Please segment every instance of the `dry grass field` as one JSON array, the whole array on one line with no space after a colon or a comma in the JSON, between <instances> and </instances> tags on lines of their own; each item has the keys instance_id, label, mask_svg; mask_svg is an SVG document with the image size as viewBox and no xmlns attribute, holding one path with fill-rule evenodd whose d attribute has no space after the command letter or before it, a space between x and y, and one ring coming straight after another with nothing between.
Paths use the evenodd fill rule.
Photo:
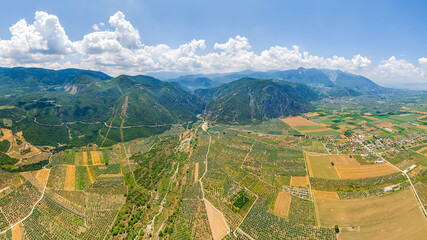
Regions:
<instances>
[{"instance_id":1,"label":"dry grass field","mask_svg":"<svg viewBox=\"0 0 427 240\"><path fill-rule=\"evenodd\" d=\"M95 165L100 165L101 163L99 153L98 151L92 151L90 152L91 156L92 164Z\"/></svg>"},{"instance_id":2,"label":"dry grass field","mask_svg":"<svg viewBox=\"0 0 427 240\"><path fill-rule=\"evenodd\" d=\"M312 153L305 152L306 161L310 177L314 177L330 179L357 179L373 177L383 176L398 172L399 170L395 168L389 163L372 164L366 165L360 165L355 159L350 157L346 155L328 155L324 154ZM334 166L330 163L333 162Z\"/></svg>"},{"instance_id":3,"label":"dry grass field","mask_svg":"<svg viewBox=\"0 0 427 240\"><path fill-rule=\"evenodd\" d=\"M322 199L329 199L338 200L339 198L337 192L327 191L316 190L312 190L314 197L317 199L321 198Z\"/></svg>"},{"instance_id":4,"label":"dry grass field","mask_svg":"<svg viewBox=\"0 0 427 240\"><path fill-rule=\"evenodd\" d=\"M356 166L335 166L336 169L341 179L356 179L374 177L383 176L398 172L400 171L388 163L381 163L379 164L362 165Z\"/></svg>"},{"instance_id":5,"label":"dry grass field","mask_svg":"<svg viewBox=\"0 0 427 240\"><path fill-rule=\"evenodd\" d=\"M88 152L84 151L82 153L82 165L88 165L88 158L87 153Z\"/></svg>"},{"instance_id":6,"label":"dry grass field","mask_svg":"<svg viewBox=\"0 0 427 240\"><path fill-rule=\"evenodd\" d=\"M290 206L292 198L291 195L285 192L279 192L277 197L275 201L274 208L274 214L275 214L281 217L288 217L289 213Z\"/></svg>"},{"instance_id":7,"label":"dry grass field","mask_svg":"<svg viewBox=\"0 0 427 240\"><path fill-rule=\"evenodd\" d=\"M319 113L315 112L313 113L306 113L305 116L310 117L315 117L319 115Z\"/></svg>"},{"instance_id":8,"label":"dry grass field","mask_svg":"<svg viewBox=\"0 0 427 240\"><path fill-rule=\"evenodd\" d=\"M386 127L388 128L394 126L394 124L387 122L383 123L382 123L375 125L379 128L383 128Z\"/></svg>"},{"instance_id":9,"label":"dry grass field","mask_svg":"<svg viewBox=\"0 0 427 240\"><path fill-rule=\"evenodd\" d=\"M94 179L92 174L88 166L86 164L86 169L89 177L90 183L91 184L96 180Z\"/></svg>"},{"instance_id":10,"label":"dry grass field","mask_svg":"<svg viewBox=\"0 0 427 240\"><path fill-rule=\"evenodd\" d=\"M295 187L302 186L307 186L309 182L308 180L308 176L292 176L290 182L290 186L297 186Z\"/></svg>"},{"instance_id":11,"label":"dry grass field","mask_svg":"<svg viewBox=\"0 0 427 240\"><path fill-rule=\"evenodd\" d=\"M318 132L333 131L332 129L328 128L320 128L322 129L317 129L301 130L297 130L300 131L302 133L309 133Z\"/></svg>"},{"instance_id":12,"label":"dry grass field","mask_svg":"<svg viewBox=\"0 0 427 240\"><path fill-rule=\"evenodd\" d=\"M45 186L48 179L48 175L50 170L48 169L43 169L39 170L35 172L34 173L36 178L41 184L41 185Z\"/></svg>"},{"instance_id":13,"label":"dry grass field","mask_svg":"<svg viewBox=\"0 0 427 240\"><path fill-rule=\"evenodd\" d=\"M334 166L331 165L331 162L329 158L329 155L324 154L312 153L305 152L305 156L310 177L314 177L330 179L338 179L340 178Z\"/></svg>"},{"instance_id":14,"label":"dry grass field","mask_svg":"<svg viewBox=\"0 0 427 240\"><path fill-rule=\"evenodd\" d=\"M0 129L2 130L3 135L0 139L0 141L7 140L11 143L13 142L13 135L12 130L4 128Z\"/></svg>"},{"instance_id":15,"label":"dry grass field","mask_svg":"<svg viewBox=\"0 0 427 240\"><path fill-rule=\"evenodd\" d=\"M318 125L318 124L306 119L299 116L295 117L289 117L284 119L280 119L284 122L293 127L298 126L307 126Z\"/></svg>"},{"instance_id":16,"label":"dry grass field","mask_svg":"<svg viewBox=\"0 0 427 240\"><path fill-rule=\"evenodd\" d=\"M223 238L224 236L228 234L229 230L229 229L222 214L208 201L206 199L204 200L205 204L209 223L212 234L214 240L219 240Z\"/></svg>"},{"instance_id":17,"label":"dry grass field","mask_svg":"<svg viewBox=\"0 0 427 240\"><path fill-rule=\"evenodd\" d=\"M421 153L425 151L426 149L427 151L427 147L424 147L420 149L415 152Z\"/></svg>"},{"instance_id":18,"label":"dry grass field","mask_svg":"<svg viewBox=\"0 0 427 240\"><path fill-rule=\"evenodd\" d=\"M12 240L21 240L22 238L22 234L23 228L22 223L15 225L12 229Z\"/></svg>"},{"instance_id":19,"label":"dry grass field","mask_svg":"<svg viewBox=\"0 0 427 240\"><path fill-rule=\"evenodd\" d=\"M331 162L334 162L334 166L359 166L360 164L358 161L353 158L351 158L347 155L329 155L329 158Z\"/></svg>"},{"instance_id":20,"label":"dry grass field","mask_svg":"<svg viewBox=\"0 0 427 240\"><path fill-rule=\"evenodd\" d=\"M195 163L195 171L194 178L194 182L197 182L198 181L198 177L199 163Z\"/></svg>"},{"instance_id":21,"label":"dry grass field","mask_svg":"<svg viewBox=\"0 0 427 240\"><path fill-rule=\"evenodd\" d=\"M418 128L425 130L427 130L427 126L421 125L417 125Z\"/></svg>"},{"instance_id":22,"label":"dry grass field","mask_svg":"<svg viewBox=\"0 0 427 240\"><path fill-rule=\"evenodd\" d=\"M75 188L75 171L76 173L75 166L73 165L68 165L66 171L65 181L64 186L64 190L74 190Z\"/></svg>"},{"instance_id":23,"label":"dry grass field","mask_svg":"<svg viewBox=\"0 0 427 240\"><path fill-rule=\"evenodd\" d=\"M427 235L427 222L422 213L411 189L405 189L385 196L361 199L347 200L317 199L315 204L319 214L319 221L321 226L333 227L337 223L342 230L339 239L347 240L366 239L425 239ZM358 230L352 231L347 229L353 226L358 226Z\"/></svg>"}]
</instances>

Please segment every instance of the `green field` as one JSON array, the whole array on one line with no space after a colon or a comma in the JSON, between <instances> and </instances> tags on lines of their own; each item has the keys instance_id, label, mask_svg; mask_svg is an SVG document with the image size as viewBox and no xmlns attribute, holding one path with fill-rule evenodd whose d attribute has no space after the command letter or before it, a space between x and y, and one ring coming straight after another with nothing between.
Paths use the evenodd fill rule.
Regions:
<instances>
[{"instance_id":1,"label":"green field","mask_svg":"<svg viewBox=\"0 0 427 240\"><path fill-rule=\"evenodd\" d=\"M323 178L328 179L339 179L338 173L332 165L328 155L311 155L310 153L306 153L307 164L308 164L310 176L311 177Z\"/></svg>"}]
</instances>

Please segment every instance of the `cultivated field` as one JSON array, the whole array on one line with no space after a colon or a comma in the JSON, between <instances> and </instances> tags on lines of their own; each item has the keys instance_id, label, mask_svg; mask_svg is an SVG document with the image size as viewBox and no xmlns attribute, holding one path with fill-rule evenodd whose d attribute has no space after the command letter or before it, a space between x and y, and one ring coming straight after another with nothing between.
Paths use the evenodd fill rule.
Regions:
<instances>
[{"instance_id":1,"label":"cultivated field","mask_svg":"<svg viewBox=\"0 0 427 240\"><path fill-rule=\"evenodd\" d=\"M329 158L331 162L334 162L334 166L359 166L360 164L358 161L353 158L351 158L347 155L329 155Z\"/></svg>"},{"instance_id":2,"label":"cultivated field","mask_svg":"<svg viewBox=\"0 0 427 240\"><path fill-rule=\"evenodd\" d=\"M209 222L212 233L213 239L216 240L222 239L224 236L228 234L229 230L224 218L215 208L209 201L205 200L204 200L208 217Z\"/></svg>"},{"instance_id":3,"label":"cultivated field","mask_svg":"<svg viewBox=\"0 0 427 240\"><path fill-rule=\"evenodd\" d=\"M88 165L88 158L87 153L88 152L84 151L82 153L82 165Z\"/></svg>"},{"instance_id":4,"label":"cultivated field","mask_svg":"<svg viewBox=\"0 0 427 240\"><path fill-rule=\"evenodd\" d=\"M391 164L387 163L372 164L364 165L360 165L355 159L350 157L346 155L329 155L305 152L306 159L310 177L324 178L329 179L356 179L383 176L395 173L399 171L398 169L394 168Z\"/></svg>"},{"instance_id":5,"label":"cultivated field","mask_svg":"<svg viewBox=\"0 0 427 240\"><path fill-rule=\"evenodd\" d=\"M64 186L64 190L74 190L75 188L75 176L76 170L74 165L68 165L66 169L66 173Z\"/></svg>"},{"instance_id":6,"label":"cultivated field","mask_svg":"<svg viewBox=\"0 0 427 240\"><path fill-rule=\"evenodd\" d=\"M305 152L305 156L307 161L307 165L310 177L324 178L329 179L339 179L339 176L334 166L331 165L331 162L328 155L323 154L311 153Z\"/></svg>"},{"instance_id":7,"label":"cultivated field","mask_svg":"<svg viewBox=\"0 0 427 240\"><path fill-rule=\"evenodd\" d=\"M299 116L295 117L289 117L284 119L280 119L284 122L293 127L298 126L307 126L318 125L318 124L306 119Z\"/></svg>"},{"instance_id":8,"label":"cultivated field","mask_svg":"<svg viewBox=\"0 0 427 240\"><path fill-rule=\"evenodd\" d=\"M309 182L308 180L308 176L291 176L290 185L291 186L297 186L295 187L302 186L307 186Z\"/></svg>"},{"instance_id":9,"label":"cultivated field","mask_svg":"<svg viewBox=\"0 0 427 240\"><path fill-rule=\"evenodd\" d=\"M277 215L281 217L288 217L291 204L292 196L285 192L279 192L277 197L275 201L274 208L274 213Z\"/></svg>"},{"instance_id":10,"label":"cultivated field","mask_svg":"<svg viewBox=\"0 0 427 240\"><path fill-rule=\"evenodd\" d=\"M322 199L333 199L338 200L339 198L337 192L327 191L316 190L312 190L312 192L315 198L317 199L321 198Z\"/></svg>"},{"instance_id":11,"label":"cultivated field","mask_svg":"<svg viewBox=\"0 0 427 240\"><path fill-rule=\"evenodd\" d=\"M351 166L336 166L337 171L341 179L356 179L374 177L383 176L398 172L400 171L391 165L390 164L385 162L386 163L374 164L367 165Z\"/></svg>"},{"instance_id":12,"label":"cultivated field","mask_svg":"<svg viewBox=\"0 0 427 240\"><path fill-rule=\"evenodd\" d=\"M424 239L427 234L427 222L422 213L411 189L406 189L385 196L361 199L347 200L317 199L316 203L319 215L319 219L321 226L326 226L330 227L338 224L342 231L339 238L344 240L369 239ZM348 228L356 226L360 230L352 231Z\"/></svg>"},{"instance_id":13,"label":"cultivated field","mask_svg":"<svg viewBox=\"0 0 427 240\"><path fill-rule=\"evenodd\" d=\"M97 151L92 151L90 152L91 156L92 164L95 165L99 165L101 164L100 155L99 157L99 152Z\"/></svg>"},{"instance_id":14,"label":"cultivated field","mask_svg":"<svg viewBox=\"0 0 427 240\"><path fill-rule=\"evenodd\" d=\"M22 227L22 223L15 225L12 229L12 240L21 240L22 238L22 231L23 231Z\"/></svg>"},{"instance_id":15,"label":"cultivated field","mask_svg":"<svg viewBox=\"0 0 427 240\"><path fill-rule=\"evenodd\" d=\"M86 166L86 168L90 182L91 185L95 180L88 166Z\"/></svg>"},{"instance_id":16,"label":"cultivated field","mask_svg":"<svg viewBox=\"0 0 427 240\"><path fill-rule=\"evenodd\" d=\"M36 179L40 182L42 186L45 186L48 179L49 169L43 169L39 170L35 172L34 172Z\"/></svg>"}]
</instances>

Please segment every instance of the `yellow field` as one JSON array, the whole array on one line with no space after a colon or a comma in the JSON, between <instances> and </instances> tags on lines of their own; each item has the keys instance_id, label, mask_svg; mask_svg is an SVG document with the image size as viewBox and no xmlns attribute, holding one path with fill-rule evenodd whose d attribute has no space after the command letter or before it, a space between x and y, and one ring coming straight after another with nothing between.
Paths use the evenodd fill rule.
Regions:
<instances>
[{"instance_id":1,"label":"yellow field","mask_svg":"<svg viewBox=\"0 0 427 240\"><path fill-rule=\"evenodd\" d=\"M334 162L334 166L344 166L342 165L349 166L358 166L360 165L358 161L353 158L351 158L347 155L329 155L329 158L331 162Z\"/></svg>"},{"instance_id":2,"label":"yellow field","mask_svg":"<svg viewBox=\"0 0 427 240\"><path fill-rule=\"evenodd\" d=\"M12 228L12 240L21 240L22 238L22 232L23 228L22 223L20 223L16 225Z\"/></svg>"},{"instance_id":3,"label":"yellow field","mask_svg":"<svg viewBox=\"0 0 427 240\"><path fill-rule=\"evenodd\" d=\"M75 190L75 166L73 165L68 165L66 171L65 181L64 186L64 190Z\"/></svg>"},{"instance_id":4,"label":"yellow field","mask_svg":"<svg viewBox=\"0 0 427 240\"><path fill-rule=\"evenodd\" d=\"M371 239L385 239L389 240L400 239L425 239L427 235L427 222L422 213L411 189L405 189L385 196L361 199L346 200L316 199L316 205L319 215L319 221L321 226L333 227L337 223L341 229L340 239L346 240ZM359 226L359 231L351 231L347 228L353 226Z\"/></svg>"},{"instance_id":5,"label":"yellow field","mask_svg":"<svg viewBox=\"0 0 427 240\"><path fill-rule=\"evenodd\" d=\"M2 130L3 135L0 139L0 141L7 140L11 143L13 142L13 137L12 130L4 128L0 129Z\"/></svg>"},{"instance_id":6,"label":"yellow field","mask_svg":"<svg viewBox=\"0 0 427 240\"><path fill-rule=\"evenodd\" d=\"M387 127L388 128L394 126L394 124L387 122L386 123L382 123L375 125L379 128L382 128Z\"/></svg>"},{"instance_id":7,"label":"yellow field","mask_svg":"<svg viewBox=\"0 0 427 240\"><path fill-rule=\"evenodd\" d=\"M422 151L423 153L426 149L427 151L427 147L424 147L416 151L417 152L422 154Z\"/></svg>"},{"instance_id":8,"label":"yellow field","mask_svg":"<svg viewBox=\"0 0 427 240\"><path fill-rule=\"evenodd\" d=\"M82 165L88 165L88 161L87 152L85 151L81 154L83 154L82 157L83 155Z\"/></svg>"},{"instance_id":9,"label":"yellow field","mask_svg":"<svg viewBox=\"0 0 427 240\"><path fill-rule=\"evenodd\" d=\"M279 192L274 205L274 213L279 216L283 217L287 217L289 215L289 211L292 198L291 195L285 192Z\"/></svg>"},{"instance_id":10,"label":"yellow field","mask_svg":"<svg viewBox=\"0 0 427 240\"><path fill-rule=\"evenodd\" d=\"M343 132L347 131L349 129L347 127L343 126L339 125L341 126L337 126L339 127L338 131Z\"/></svg>"},{"instance_id":11,"label":"yellow field","mask_svg":"<svg viewBox=\"0 0 427 240\"><path fill-rule=\"evenodd\" d=\"M219 240L223 238L224 236L228 234L229 230L224 218L221 213L217 211L213 205L208 201L206 199L204 200L207 212L208 218L209 223L212 234L214 240Z\"/></svg>"},{"instance_id":12,"label":"yellow field","mask_svg":"<svg viewBox=\"0 0 427 240\"><path fill-rule=\"evenodd\" d=\"M318 124L306 119L299 116L295 117L289 117L284 119L280 119L284 122L293 127L296 126L307 126L318 125Z\"/></svg>"},{"instance_id":13,"label":"yellow field","mask_svg":"<svg viewBox=\"0 0 427 240\"><path fill-rule=\"evenodd\" d=\"M319 113L315 112L313 113L306 113L305 116L310 117L315 117L319 115Z\"/></svg>"},{"instance_id":14,"label":"yellow field","mask_svg":"<svg viewBox=\"0 0 427 240\"><path fill-rule=\"evenodd\" d=\"M48 179L49 169L43 169L36 171L35 174L36 179L44 186L45 186Z\"/></svg>"},{"instance_id":15,"label":"yellow field","mask_svg":"<svg viewBox=\"0 0 427 240\"><path fill-rule=\"evenodd\" d=\"M346 155L328 155L324 154L312 153L305 152L306 161L309 174L310 177L314 177L330 179L356 179L374 177L383 176L399 172L399 170L395 168L389 163L371 164L367 165L360 165L355 159L350 157ZM330 163L333 162L334 166Z\"/></svg>"},{"instance_id":16,"label":"yellow field","mask_svg":"<svg viewBox=\"0 0 427 240\"><path fill-rule=\"evenodd\" d=\"M307 186L309 182L308 180L308 176L291 176L290 185L291 186Z\"/></svg>"},{"instance_id":17,"label":"yellow field","mask_svg":"<svg viewBox=\"0 0 427 240\"><path fill-rule=\"evenodd\" d=\"M90 170L88 166L86 166L86 169L89 177L90 183L91 184L96 180L94 179Z\"/></svg>"},{"instance_id":18,"label":"yellow field","mask_svg":"<svg viewBox=\"0 0 427 240\"><path fill-rule=\"evenodd\" d=\"M333 199L338 200L339 198L337 192L327 191L316 190L312 190L313 194L316 199L320 198L323 199Z\"/></svg>"},{"instance_id":19,"label":"yellow field","mask_svg":"<svg viewBox=\"0 0 427 240\"><path fill-rule=\"evenodd\" d=\"M427 130L427 126L421 125L417 125L418 128L425 130Z\"/></svg>"},{"instance_id":20,"label":"yellow field","mask_svg":"<svg viewBox=\"0 0 427 240\"><path fill-rule=\"evenodd\" d=\"M302 133L307 133L320 132L329 131L333 131L332 129L328 128L320 128L322 129L317 129L301 130L297 130L300 131Z\"/></svg>"},{"instance_id":21,"label":"yellow field","mask_svg":"<svg viewBox=\"0 0 427 240\"><path fill-rule=\"evenodd\" d=\"M341 179L356 179L374 177L383 176L398 172L400 171L388 163L381 163L379 164L362 165L356 166L335 166L336 169Z\"/></svg>"},{"instance_id":22,"label":"yellow field","mask_svg":"<svg viewBox=\"0 0 427 240\"><path fill-rule=\"evenodd\" d=\"M199 163L196 163L195 165L195 169L194 182L197 182L198 181L198 177Z\"/></svg>"},{"instance_id":23,"label":"yellow field","mask_svg":"<svg viewBox=\"0 0 427 240\"><path fill-rule=\"evenodd\" d=\"M101 163L99 153L98 151L92 151L90 152L91 156L92 164L95 165L100 165Z\"/></svg>"}]
</instances>

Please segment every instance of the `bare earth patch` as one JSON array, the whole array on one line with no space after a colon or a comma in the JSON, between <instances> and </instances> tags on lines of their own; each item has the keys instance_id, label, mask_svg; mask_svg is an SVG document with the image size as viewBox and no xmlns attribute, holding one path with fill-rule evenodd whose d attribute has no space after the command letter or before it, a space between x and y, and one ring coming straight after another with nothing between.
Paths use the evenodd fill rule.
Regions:
<instances>
[{"instance_id":1,"label":"bare earth patch","mask_svg":"<svg viewBox=\"0 0 427 240\"><path fill-rule=\"evenodd\" d=\"M68 165L66 171L65 181L64 186L64 190L74 190L75 188L75 166L73 165Z\"/></svg>"},{"instance_id":2,"label":"bare earth patch","mask_svg":"<svg viewBox=\"0 0 427 240\"><path fill-rule=\"evenodd\" d=\"M208 201L206 199L204 200L205 204L207 213L210 226L212 233L213 239L215 240L219 240L223 238L224 236L228 234L229 230L224 218L220 212Z\"/></svg>"},{"instance_id":3,"label":"bare earth patch","mask_svg":"<svg viewBox=\"0 0 427 240\"><path fill-rule=\"evenodd\" d=\"M291 195L285 192L279 192L274 205L274 213L279 216L283 217L287 217L289 215L289 211L292 198Z\"/></svg>"},{"instance_id":4,"label":"bare earth patch","mask_svg":"<svg viewBox=\"0 0 427 240\"><path fill-rule=\"evenodd\" d=\"M199 163L196 163L195 165L195 169L194 182L197 182L198 181L198 177Z\"/></svg>"},{"instance_id":5,"label":"bare earth patch","mask_svg":"<svg viewBox=\"0 0 427 240\"><path fill-rule=\"evenodd\" d=\"M290 186L307 186L308 184L308 176L291 176Z\"/></svg>"},{"instance_id":6,"label":"bare earth patch","mask_svg":"<svg viewBox=\"0 0 427 240\"><path fill-rule=\"evenodd\" d=\"M4 128L0 129L2 130L3 135L0 139L0 141L7 140L11 143L13 142L13 137L12 130Z\"/></svg>"}]
</instances>

